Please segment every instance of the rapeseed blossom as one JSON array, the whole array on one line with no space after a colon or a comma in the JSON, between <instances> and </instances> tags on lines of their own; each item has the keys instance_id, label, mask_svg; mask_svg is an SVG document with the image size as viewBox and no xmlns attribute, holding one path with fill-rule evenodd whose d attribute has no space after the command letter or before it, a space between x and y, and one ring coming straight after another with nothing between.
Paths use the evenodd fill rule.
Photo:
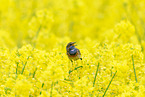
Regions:
<instances>
[{"instance_id":1,"label":"rapeseed blossom","mask_svg":"<svg viewBox=\"0 0 145 97\"><path fill-rule=\"evenodd\" d=\"M144 34L145 18L144 16L145 10L144 6L145 2L144 0L137 1L123 0L118 1L114 0L104 1L106 0L94 0L90 1L86 0L42 0L0 0L0 96L3 97L71 97L98 97L102 96L111 97L145 97L145 61L144 57L145 53L145 32ZM82 60L73 61L73 66L66 54L66 44L72 41L76 41L77 47L81 52Z\"/></svg>"}]
</instances>

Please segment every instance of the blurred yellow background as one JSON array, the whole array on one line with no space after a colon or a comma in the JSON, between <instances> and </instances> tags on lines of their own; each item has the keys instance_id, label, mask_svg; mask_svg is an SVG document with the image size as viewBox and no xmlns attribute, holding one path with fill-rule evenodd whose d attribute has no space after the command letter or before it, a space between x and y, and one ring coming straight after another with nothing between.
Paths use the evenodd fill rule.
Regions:
<instances>
[{"instance_id":1,"label":"blurred yellow background","mask_svg":"<svg viewBox=\"0 0 145 97\"><path fill-rule=\"evenodd\" d=\"M137 2L134 0L115 0L117 1L111 0L108 1L104 0L90 0L92 1L84 0L55 0L57 1L51 0L0 0L0 29L1 34L0 36L3 42L2 44L11 47L22 47L23 44L29 44L36 45L36 47L41 48L48 49L52 47L57 47L55 46L63 41L60 39L64 39L65 45L68 41L77 41L79 42L89 38L89 39L98 41L99 42L105 42L103 41L112 42L112 41L119 42L122 40L123 43L131 43L140 44L143 48L145 44L144 41L145 32L144 30L145 22L144 24L145 19L144 17L145 11L144 7L145 1L141 0ZM123 31L123 27L128 30L126 23L120 25L122 28L117 32L114 31L115 25L119 24L121 21L125 21L134 27L132 31ZM114 40L115 37L118 40Z\"/></svg>"}]
</instances>

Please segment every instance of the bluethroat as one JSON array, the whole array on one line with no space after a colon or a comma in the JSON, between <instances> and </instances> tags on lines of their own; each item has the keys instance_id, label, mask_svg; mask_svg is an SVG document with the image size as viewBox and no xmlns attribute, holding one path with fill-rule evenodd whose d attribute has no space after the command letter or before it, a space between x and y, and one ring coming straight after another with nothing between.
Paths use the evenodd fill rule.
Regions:
<instances>
[{"instance_id":1,"label":"bluethroat","mask_svg":"<svg viewBox=\"0 0 145 97\"><path fill-rule=\"evenodd\" d=\"M75 60L81 59L82 61L80 50L74 47L76 46L75 43L77 42L71 42L67 44L66 48L68 57L71 61L72 63L74 59Z\"/></svg>"}]
</instances>

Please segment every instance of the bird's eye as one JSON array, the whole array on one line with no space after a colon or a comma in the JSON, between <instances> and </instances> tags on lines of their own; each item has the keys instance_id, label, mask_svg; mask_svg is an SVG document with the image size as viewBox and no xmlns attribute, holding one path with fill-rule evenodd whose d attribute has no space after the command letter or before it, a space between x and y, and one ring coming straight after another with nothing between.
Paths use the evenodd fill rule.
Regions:
<instances>
[{"instance_id":1,"label":"bird's eye","mask_svg":"<svg viewBox=\"0 0 145 97\"><path fill-rule=\"evenodd\" d=\"M75 46L70 46L69 48L70 50L75 48L73 47Z\"/></svg>"}]
</instances>

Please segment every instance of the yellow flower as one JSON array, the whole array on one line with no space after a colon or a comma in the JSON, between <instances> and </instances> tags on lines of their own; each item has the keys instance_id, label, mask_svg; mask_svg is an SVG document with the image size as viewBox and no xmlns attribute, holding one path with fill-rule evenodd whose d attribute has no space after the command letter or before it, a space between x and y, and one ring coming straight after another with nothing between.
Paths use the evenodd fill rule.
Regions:
<instances>
[{"instance_id":1,"label":"yellow flower","mask_svg":"<svg viewBox=\"0 0 145 97\"><path fill-rule=\"evenodd\" d=\"M50 0L28 0L0 0L0 97L16 97L14 96L22 97L66 97L68 96L73 97L77 96L88 97L104 96L113 97L144 97L145 93L144 89L145 77L145 62L144 58L145 52L145 22L145 16L143 12L145 12L145 0L132 1L130 0L99 0L99 2L96 0L56 0L58 1ZM82 60L78 60L71 63L66 54L66 44L72 41L76 41L76 48L80 49ZM116 76L112 75L117 71ZM112 81L110 80L114 77Z\"/></svg>"},{"instance_id":2,"label":"yellow flower","mask_svg":"<svg viewBox=\"0 0 145 97\"><path fill-rule=\"evenodd\" d=\"M29 81L25 80L17 80L14 88L15 90L15 94L19 96L29 97L28 96L30 95L30 91L32 87L32 85Z\"/></svg>"}]
</instances>

